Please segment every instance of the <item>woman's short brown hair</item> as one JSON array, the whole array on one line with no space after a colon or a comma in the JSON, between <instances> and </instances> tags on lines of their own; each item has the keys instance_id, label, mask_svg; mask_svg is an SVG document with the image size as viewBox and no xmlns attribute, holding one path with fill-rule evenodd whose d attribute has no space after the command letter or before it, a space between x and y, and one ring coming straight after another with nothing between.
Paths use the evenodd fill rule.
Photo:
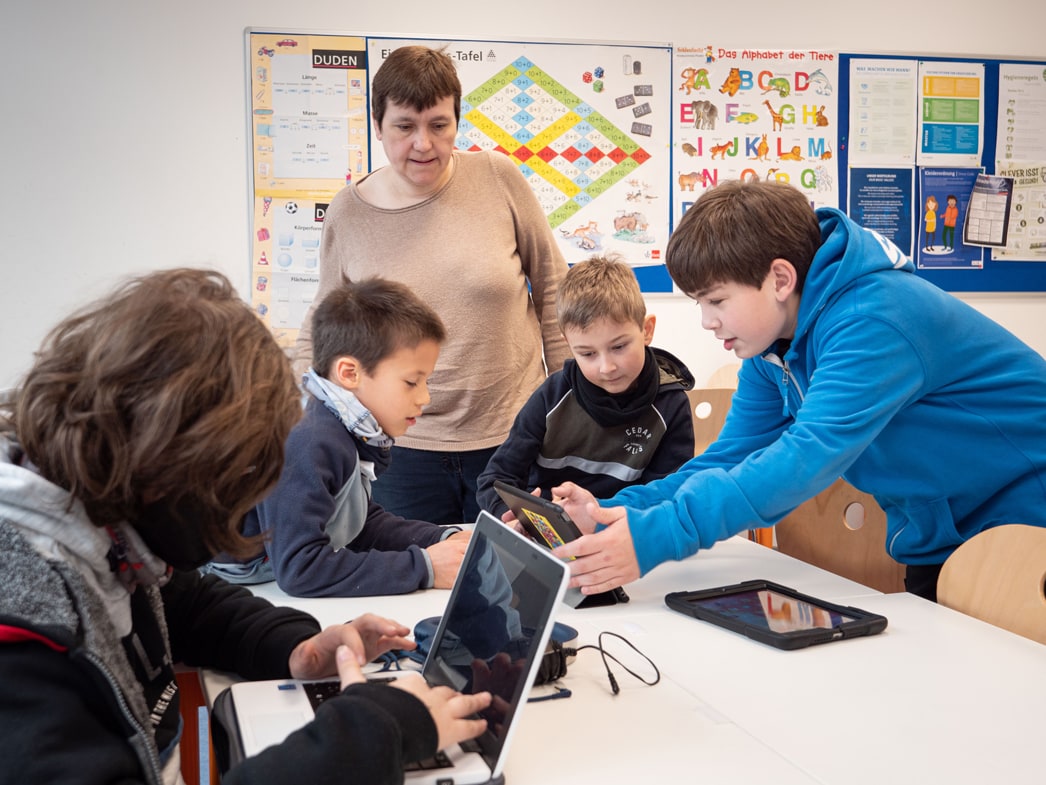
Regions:
<instances>
[{"instance_id":1,"label":"woman's short brown hair","mask_svg":"<svg viewBox=\"0 0 1046 785\"><path fill-rule=\"evenodd\" d=\"M68 490L95 525L137 520L146 504L161 499L173 506L188 499L208 514L200 533L211 552L245 553L257 547L238 533L243 516L275 483L281 471L286 437L301 413L300 398L286 357L266 328L219 272L176 268L129 280L108 297L65 319L49 333L15 398L7 424L42 477Z\"/></svg>"},{"instance_id":2,"label":"woman's short brown hair","mask_svg":"<svg viewBox=\"0 0 1046 785\"><path fill-rule=\"evenodd\" d=\"M373 119L380 129L386 111L390 102L410 107L419 112L435 106L440 100L449 96L454 98L455 121L460 121L460 111L462 90L454 62L444 49L437 50L424 46L412 45L397 48L390 53L375 74L371 88L371 103Z\"/></svg>"},{"instance_id":3,"label":"woman's short brown hair","mask_svg":"<svg viewBox=\"0 0 1046 785\"><path fill-rule=\"evenodd\" d=\"M801 291L811 262L821 242L819 223L808 198L794 186L776 181L725 181L705 192L684 214L670 237L666 250L666 266L671 277L684 293L692 295L722 283L738 283L759 288L765 280L774 259L783 258L792 264L798 275L797 291Z\"/></svg>"}]
</instances>

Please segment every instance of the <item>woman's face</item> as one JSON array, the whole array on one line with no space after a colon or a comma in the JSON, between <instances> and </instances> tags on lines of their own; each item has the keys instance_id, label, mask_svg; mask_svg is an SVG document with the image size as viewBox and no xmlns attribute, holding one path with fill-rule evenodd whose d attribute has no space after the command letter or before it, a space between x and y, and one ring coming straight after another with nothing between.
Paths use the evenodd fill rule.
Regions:
<instances>
[{"instance_id":1,"label":"woman's face","mask_svg":"<svg viewBox=\"0 0 1046 785\"><path fill-rule=\"evenodd\" d=\"M428 196L444 185L450 177L450 168L457 130L453 96L446 96L431 107L419 112L411 107L391 102L387 105L382 124L374 127L393 171L413 195Z\"/></svg>"}]
</instances>

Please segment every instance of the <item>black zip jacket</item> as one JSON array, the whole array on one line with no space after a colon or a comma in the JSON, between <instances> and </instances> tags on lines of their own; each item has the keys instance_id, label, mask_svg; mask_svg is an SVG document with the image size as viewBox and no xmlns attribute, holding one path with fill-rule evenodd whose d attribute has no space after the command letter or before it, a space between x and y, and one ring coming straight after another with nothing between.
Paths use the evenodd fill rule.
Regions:
<instances>
[{"instance_id":1,"label":"black zip jacket","mask_svg":"<svg viewBox=\"0 0 1046 785\"><path fill-rule=\"evenodd\" d=\"M682 362L666 351L647 346L647 362L634 390L613 396L584 379L574 360L568 360L561 371L551 374L520 410L504 443L495 452L478 480L477 499L480 507L499 517L508 509L493 487L495 479L528 491L539 488L543 497L551 499L551 488L569 480L604 499L631 485L646 483L669 475L694 456L693 419L686 391L693 387L694 377Z\"/></svg>"},{"instance_id":2,"label":"black zip jacket","mask_svg":"<svg viewBox=\"0 0 1046 785\"><path fill-rule=\"evenodd\" d=\"M98 596L69 565L41 557L18 531L0 516L0 755L0 785L32 783L68 783L72 785L106 785L162 782L152 717L177 710L177 692L165 696L164 708L143 702L144 685L137 681L124 653L123 641L116 640ZM437 744L436 729L424 705L410 694L381 685L352 685L342 695L321 705L315 720L282 743L242 762L227 774L222 784L363 783L379 785L402 782L403 762L433 755ZM170 649L164 668L175 662L226 670L253 679L288 677L288 655L299 642L319 632L319 624L307 614L273 605L217 578L180 572L160 591L142 589L150 601L141 605L157 609L156 627L169 633Z\"/></svg>"}]
</instances>

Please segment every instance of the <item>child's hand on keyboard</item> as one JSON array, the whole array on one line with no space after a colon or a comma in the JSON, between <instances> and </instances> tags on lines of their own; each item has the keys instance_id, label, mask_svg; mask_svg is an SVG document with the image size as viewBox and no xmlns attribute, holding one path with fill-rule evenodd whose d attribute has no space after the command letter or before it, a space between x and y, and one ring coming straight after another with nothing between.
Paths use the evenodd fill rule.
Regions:
<instances>
[{"instance_id":1,"label":"child's hand on keyboard","mask_svg":"<svg viewBox=\"0 0 1046 785\"><path fill-rule=\"evenodd\" d=\"M396 679L391 683L391 687L405 690L413 694L426 705L436 726L438 734L438 749L443 750L453 745L479 736L486 728L486 720L469 718L491 705L491 695L488 691L474 694L463 694L444 686L430 687L419 674L409 674Z\"/></svg>"},{"instance_id":2,"label":"child's hand on keyboard","mask_svg":"<svg viewBox=\"0 0 1046 785\"><path fill-rule=\"evenodd\" d=\"M292 652L289 662L290 671L293 678L309 680L333 676L340 673L341 664L336 661L336 653L341 646L347 647L356 663L356 669L385 652L395 649L413 650L416 644L405 636L410 634L410 629L392 620L367 613L346 624L330 626L314 636L300 643ZM362 681L362 673L355 679L356 674L352 673L354 680Z\"/></svg>"}]
</instances>

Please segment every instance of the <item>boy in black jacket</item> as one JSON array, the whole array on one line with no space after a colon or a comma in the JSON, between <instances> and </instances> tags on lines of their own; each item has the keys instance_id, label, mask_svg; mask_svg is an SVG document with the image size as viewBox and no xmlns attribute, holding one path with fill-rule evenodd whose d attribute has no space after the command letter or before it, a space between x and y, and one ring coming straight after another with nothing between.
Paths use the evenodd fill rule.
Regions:
<instances>
[{"instance_id":1,"label":"boy in black jacket","mask_svg":"<svg viewBox=\"0 0 1046 785\"><path fill-rule=\"evenodd\" d=\"M287 434L300 415L299 397L286 356L224 276L203 270L172 270L137 278L94 307L68 318L51 333L13 401L0 408L0 694L0 783L153 784L180 782L181 726L174 663L221 669L252 679L340 677L343 693L326 702L307 726L225 773L224 785L284 785L303 782L402 783L404 763L429 757L439 749L483 732L486 721L470 718L490 703L490 693L465 696L428 687L421 678L398 678L394 686L365 683L359 664L393 648L414 648L407 626L369 614L323 629L309 614L279 607L195 569L218 550L238 554L257 546L238 531L244 513L277 481Z\"/></svg>"},{"instance_id":2,"label":"boy in black jacket","mask_svg":"<svg viewBox=\"0 0 1046 785\"><path fill-rule=\"evenodd\" d=\"M526 490L540 489L543 496L550 498L550 488L571 480L601 498L637 483L645 483L668 475L694 455L693 422L686 390L693 388L693 377L683 363L667 352L651 347L656 317L647 314L644 300L632 269L616 259L596 256L571 267L557 295L557 319L575 359L567 361L562 370L549 376L521 409L505 442L497 449L479 480L478 499L481 507L499 516L508 509L493 487L495 479Z\"/></svg>"}]
</instances>

